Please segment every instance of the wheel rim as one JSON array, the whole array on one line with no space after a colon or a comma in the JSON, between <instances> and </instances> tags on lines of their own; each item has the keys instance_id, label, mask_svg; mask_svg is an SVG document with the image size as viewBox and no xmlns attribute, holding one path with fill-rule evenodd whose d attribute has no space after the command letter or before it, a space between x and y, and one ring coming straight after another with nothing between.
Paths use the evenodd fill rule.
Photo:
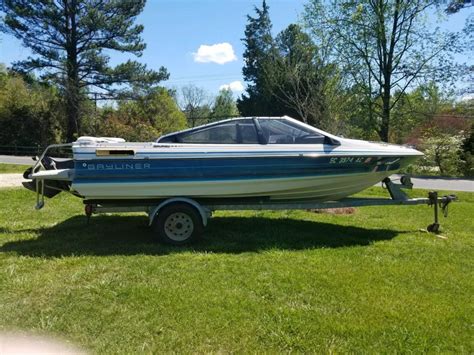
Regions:
<instances>
[{"instance_id":1,"label":"wheel rim","mask_svg":"<svg viewBox=\"0 0 474 355\"><path fill-rule=\"evenodd\" d=\"M183 241L189 238L192 234L194 229L194 225L193 221L189 215L181 212L177 212L171 214L166 218L164 228L166 236L171 239L175 241Z\"/></svg>"}]
</instances>

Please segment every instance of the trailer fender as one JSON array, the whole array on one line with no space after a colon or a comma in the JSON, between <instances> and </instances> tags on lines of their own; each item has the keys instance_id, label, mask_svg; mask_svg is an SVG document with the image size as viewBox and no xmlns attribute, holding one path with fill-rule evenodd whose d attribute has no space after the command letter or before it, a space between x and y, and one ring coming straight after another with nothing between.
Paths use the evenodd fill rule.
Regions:
<instances>
[{"instance_id":1,"label":"trailer fender","mask_svg":"<svg viewBox=\"0 0 474 355\"><path fill-rule=\"evenodd\" d=\"M199 213L202 220L203 226L207 226L207 222L211 215L211 211L194 200L188 198L176 197L174 198L168 199L164 201L157 206L150 209L149 214L149 225L152 226L154 219L162 208L170 204L179 202L180 203L186 203L190 205L196 209Z\"/></svg>"}]
</instances>

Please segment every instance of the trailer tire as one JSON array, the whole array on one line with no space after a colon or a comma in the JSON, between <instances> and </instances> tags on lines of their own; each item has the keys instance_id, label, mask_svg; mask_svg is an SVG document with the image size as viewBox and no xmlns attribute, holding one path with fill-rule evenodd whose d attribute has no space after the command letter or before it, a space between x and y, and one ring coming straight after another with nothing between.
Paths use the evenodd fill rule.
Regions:
<instances>
[{"instance_id":1,"label":"trailer tire","mask_svg":"<svg viewBox=\"0 0 474 355\"><path fill-rule=\"evenodd\" d=\"M184 245L196 241L201 235L204 229L202 219L198 211L193 207L186 203L180 203L176 202L165 206L158 211L154 219L152 226L159 242L174 245Z\"/></svg>"}]
</instances>

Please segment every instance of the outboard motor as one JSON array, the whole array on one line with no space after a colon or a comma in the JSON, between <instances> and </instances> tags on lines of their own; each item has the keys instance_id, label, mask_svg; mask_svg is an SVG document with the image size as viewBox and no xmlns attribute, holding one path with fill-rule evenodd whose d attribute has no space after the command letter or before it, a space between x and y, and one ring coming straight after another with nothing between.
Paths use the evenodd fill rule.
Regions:
<instances>
[{"instance_id":1,"label":"outboard motor","mask_svg":"<svg viewBox=\"0 0 474 355\"><path fill-rule=\"evenodd\" d=\"M70 187L70 182L66 181L54 180L44 180L44 190L42 190L42 194L47 197L51 198L55 196L64 190L68 191ZM71 169L74 167L74 163L72 159L60 159L46 156L41 159L41 164L45 170ZM31 174L33 173L33 166L27 169L23 174L24 179L32 181L27 181L22 183L25 188L34 192L38 192L37 187L36 180L31 178Z\"/></svg>"}]
</instances>

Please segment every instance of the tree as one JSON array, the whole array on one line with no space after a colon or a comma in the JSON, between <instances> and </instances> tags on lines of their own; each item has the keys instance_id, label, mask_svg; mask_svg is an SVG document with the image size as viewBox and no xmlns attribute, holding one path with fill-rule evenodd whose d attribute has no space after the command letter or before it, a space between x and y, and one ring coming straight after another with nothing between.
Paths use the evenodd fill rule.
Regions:
<instances>
[{"instance_id":1,"label":"tree","mask_svg":"<svg viewBox=\"0 0 474 355\"><path fill-rule=\"evenodd\" d=\"M124 101L120 103L117 109L111 107L105 108L101 114L103 116L102 123L94 134L105 136L118 136L130 141L153 141L162 135L186 128L186 116L181 112L172 96L164 88L157 88L133 101Z\"/></svg>"},{"instance_id":2,"label":"tree","mask_svg":"<svg viewBox=\"0 0 474 355\"><path fill-rule=\"evenodd\" d=\"M305 22L311 30L317 45L331 43L331 56L335 62L341 63L343 71L350 78L349 82L363 90L372 121L376 127L380 139L388 142L391 125L391 111L405 92L415 84L417 79L444 73L449 78L449 62L446 57L456 42L456 36L442 34L436 29L431 31L425 27L424 16L427 8L435 5L437 1L421 0L377 0L343 1L331 0L326 2L322 0L311 0L305 9Z\"/></svg>"},{"instance_id":3,"label":"tree","mask_svg":"<svg viewBox=\"0 0 474 355\"><path fill-rule=\"evenodd\" d=\"M462 148L463 152L462 153L462 157L465 163L462 170L463 170L463 174L468 177L474 177L474 125L471 125L470 129L470 133L469 137L465 140Z\"/></svg>"},{"instance_id":4,"label":"tree","mask_svg":"<svg viewBox=\"0 0 474 355\"><path fill-rule=\"evenodd\" d=\"M426 168L435 167L441 176L457 176L459 173L463 162L460 159L462 151L463 140L463 136L455 136L442 133L435 136L426 136L420 147L425 154L421 160L420 166ZM433 172L428 169L425 173L429 173Z\"/></svg>"},{"instance_id":5,"label":"tree","mask_svg":"<svg viewBox=\"0 0 474 355\"><path fill-rule=\"evenodd\" d=\"M463 52L468 58L472 58L474 55L474 12L467 17L465 25L463 31L463 38L464 40L462 44ZM461 94L463 94L466 96L470 95L470 96L474 95L474 65L472 61L468 64L461 65L461 75L467 84L466 87L461 90Z\"/></svg>"},{"instance_id":6,"label":"tree","mask_svg":"<svg viewBox=\"0 0 474 355\"><path fill-rule=\"evenodd\" d=\"M462 170L464 175L470 177L474 177L474 123L472 119L474 116L474 99L473 98L469 99L466 99L456 103L454 108L452 112L453 115L459 115L464 118L471 124L468 124L465 130L466 134L466 138L463 144L461 158L463 162Z\"/></svg>"},{"instance_id":7,"label":"tree","mask_svg":"<svg viewBox=\"0 0 474 355\"><path fill-rule=\"evenodd\" d=\"M270 115L274 111L275 107L271 102L271 95L268 91L266 78L263 71L263 67L268 59L274 45L271 33L272 26L269 14L269 8L265 0L263 0L261 8L254 7L257 17L247 16L247 24L245 30L245 38L242 39L246 48L243 55L245 64L242 71L244 79L248 84L246 91L237 102L238 109L244 116L257 115Z\"/></svg>"},{"instance_id":8,"label":"tree","mask_svg":"<svg viewBox=\"0 0 474 355\"><path fill-rule=\"evenodd\" d=\"M453 106L453 100L437 86L435 82L430 82L425 84L420 85L410 92L407 92L401 95L397 103L392 110L392 118L391 141L400 144L405 143L407 138L413 134L415 128L427 124L437 116L448 112ZM393 95L398 97L398 92Z\"/></svg>"},{"instance_id":9,"label":"tree","mask_svg":"<svg viewBox=\"0 0 474 355\"><path fill-rule=\"evenodd\" d=\"M196 126L197 121L204 119L208 119L211 114L211 107L209 95L207 94L205 90L192 84L190 84L181 88L181 108L185 114L189 122L191 122L192 127Z\"/></svg>"},{"instance_id":10,"label":"tree","mask_svg":"<svg viewBox=\"0 0 474 355\"><path fill-rule=\"evenodd\" d=\"M214 100L214 104L212 108L211 119L215 120L234 117L238 116L239 114L233 95L232 91L229 89L222 89Z\"/></svg>"},{"instance_id":11,"label":"tree","mask_svg":"<svg viewBox=\"0 0 474 355\"><path fill-rule=\"evenodd\" d=\"M276 37L275 49L271 53L271 60L264 63L263 70L267 78L269 91L291 111L296 112L296 117L304 122L316 125L320 127L324 126L323 119L325 109L324 96L324 83L325 79L324 67L319 59L317 49L309 36L303 32L299 25L291 24Z\"/></svg>"},{"instance_id":12,"label":"tree","mask_svg":"<svg viewBox=\"0 0 474 355\"><path fill-rule=\"evenodd\" d=\"M58 141L62 134L62 119L61 100L57 89L53 87L38 83L34 78L29 78L27 83L20 75L13 73L8 73L2 72L0 76L0 144L4 145L27 146L31 147L36 145L45 146Z\"/></svg>"},{"instance_id":13,"label":"tree","mask_svg":"<svg viewBox=\"0 0 474 355\"><path fill-rule=\"evenodd\" d=\"M450 0L452 1L448 1L448 3L445 9L445 12L449 14L453 14L468 6L468 2L464 0Z\"/></svg>"},{"instance_id":14,"label":"tree","mask_svg":"<svg viewBox=\"0 0 474 355\"><path fill-rule=\"evenodd\" d=\"M134 24L136 17L142 12L146 0L117 0L113 1L93 0L2 0L1 9L5 15L2 30L13 35L22 41L23 45L31 49L34 56L14 64L16 69L28 72L36 70L42 74L41 78L55 83L61 87L66 98L67 124L67 140L71 142L81 129L80 110L81 97L89 90L97 90L101 92L115 95L124 93L128 85L139 87L152 85L168 78L168 74L162 66L158 72L147 69L145 65L130 60L114 67L109 66L109 57L105 51L120 51L140 56L145 48L141 35L144 26Z\"/></svg>"},{"instance_id":15,"label":"tree","mask_svg":"<svg viewBox=\"0 0 474 355\"><path fill-rule=\"evenodd\" d=\"M471 126L469 120L464 117L446 112L446 113L436 115L434 118L415 128L408 139L408 143L414 145L425 153L417 167L422 173L432 173L433 168L442 175L458 175L461 170L466 166L462 149L465 142L469 139Z\"/></svg>"}]
</instances>

